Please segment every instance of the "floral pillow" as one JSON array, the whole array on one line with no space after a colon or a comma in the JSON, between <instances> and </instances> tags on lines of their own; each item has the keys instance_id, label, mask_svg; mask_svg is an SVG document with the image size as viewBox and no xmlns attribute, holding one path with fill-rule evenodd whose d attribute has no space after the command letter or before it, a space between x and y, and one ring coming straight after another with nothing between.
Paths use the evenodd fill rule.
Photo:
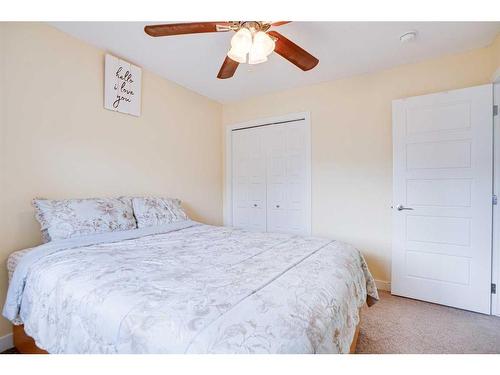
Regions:
<instances>
[{"instance_id":1,"label":"floral pillow","mask_svg":"<svg viewBox=\"0 0 500 375\"><path fill-rule=\"evenodd\" d=\"M157 226L164 224L168 224L173 222L187 220L188 217L181 207L181 201L177 199L152 197L139 197L131 199L135 216L137 220L137 224L139 228Z\"/></svg>"},{"instance_id":2,"label":"floral pillow","mask_svg":"<svg viewBox=\"0 0 500 375\"><path fill-rule=\"evenodd\" d=\"M77 199L59 200L34 199L33 204L35 211L35 216L40 224L44 242L66 239L74 237L109 232L136 229L137 226L133 212L131 198L120 197L116 198Z\"/></svg>"}]
</instances>

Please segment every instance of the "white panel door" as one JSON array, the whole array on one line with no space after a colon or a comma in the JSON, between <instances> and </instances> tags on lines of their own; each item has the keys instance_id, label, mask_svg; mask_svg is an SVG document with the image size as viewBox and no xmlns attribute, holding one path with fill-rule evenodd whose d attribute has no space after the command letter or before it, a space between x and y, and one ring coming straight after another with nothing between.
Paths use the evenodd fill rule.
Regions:
<instances>
[{"instance_id":1,"label":"white panel door","mask_svg":"<svg viewBox=\"0 0 500 375\"><path fill-rule=\"evenodd\" d=\"M308 139L307 128L304 120L281 124L263 127L266 140L267 168L267 230L271 232L283 232L299 234L309 234L310 230L308 224L310 220L307 213L307 207L310 203L307 184L309 180L307 175L308 151Z\"/></svg>"},{"instance_id":2,"label":"white panel door","mask_svg":"<svg viewBox=\"0 0 500 375\"><path fill-rule=\"evenodd\" d=\"M393 224L392 285L392 294L409 297L483 313L490 314L492 211L492 153L493 137L492 114L492 85L469 88L393 101Z\"/></svg>"},{"instance_id":3,"label":"white panel door","mask_svg":"<svg viewBox=\"0 0 500 375\"><path fill-rule=\"evenodd\" d=\"M266 231L266 157L264 140L264 134L260 128L250 128L232 132L232 172L233 180L232 184L233 190L233 226L262 231Z\"/></svg>"}]
</instances>

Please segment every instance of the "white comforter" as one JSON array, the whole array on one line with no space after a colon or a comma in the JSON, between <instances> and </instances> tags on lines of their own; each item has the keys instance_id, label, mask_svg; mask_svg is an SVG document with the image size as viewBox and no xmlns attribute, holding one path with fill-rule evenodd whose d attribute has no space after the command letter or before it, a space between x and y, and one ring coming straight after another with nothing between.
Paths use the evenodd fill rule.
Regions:
<instances>
[{"instance_id":1,"label":"white comforter","mask_svg":"<svg viewBox=\"0 0 500 375\"><path fill-rule=\"evenodd\" d=\"M155 229L136 230L63 241L41 245L27 254L18 265L12 279L3 313L10 321L20 317L27 333L34 338L38 346L52 353L347 353L359 320L358 311L368 296L378 299L373 279L360 252L349 245L325 239L270 233L258 233L230 228L209 226L187 221Z\"/></svg>"}]
</instances>

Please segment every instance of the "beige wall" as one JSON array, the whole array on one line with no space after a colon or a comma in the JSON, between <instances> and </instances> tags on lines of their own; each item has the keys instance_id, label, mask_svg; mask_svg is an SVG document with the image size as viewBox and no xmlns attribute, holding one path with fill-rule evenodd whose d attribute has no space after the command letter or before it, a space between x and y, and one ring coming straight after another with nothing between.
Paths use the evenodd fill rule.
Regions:
<instances>
[{"instance_id":1,"label":"beige wall","mask_svg":"<svg viewBox=\"0 0 500 375\"><path fill-rule=\"evenodd\" d=\"M491 47L494 71L494 78L495 82L500 82L500 35L498 35L493 43Z\"/></svg>"},{"instance_id":2,"label":"beige wall","mask_svg":"<svg viewBox=\"0 0 500 375\"><path fill-rule=\"evenodd\" d=\"M52 198L111 196L123 194L155 194L182 198L193 218L210 223L222 223L221 105L143 70L142 95L142 115L138 118L103 109L103 51L82 42L46 25L29 23L20 25L0 23L0 56L1 62L0 125L0 204L1 220L0 231L0 299L2 307L7 285L5 261L11 251L38 244L40 240L38 227L33 217L31 199L38 196ZM0 318L0 337L10 332L10 324Z\"/></svg>"},{"instance_id":3,"label":"beige wall","mask_svg":"<svg viewBox=\"0 0 500 375\"><path fill-rule=\"evenodd\" d=\"M330 237L352 243L362 250L376 279L383 281L390 281L391 253L392 148L391 130L391 103L393 99L488 83L496 67L500 65L500 38L494 46L411 65L402 66L381 72L275 93L225 105L223 109L223 124L227 125L265 117L310 110L312 130L312 234Z\"/></svg>"}]
</instances>

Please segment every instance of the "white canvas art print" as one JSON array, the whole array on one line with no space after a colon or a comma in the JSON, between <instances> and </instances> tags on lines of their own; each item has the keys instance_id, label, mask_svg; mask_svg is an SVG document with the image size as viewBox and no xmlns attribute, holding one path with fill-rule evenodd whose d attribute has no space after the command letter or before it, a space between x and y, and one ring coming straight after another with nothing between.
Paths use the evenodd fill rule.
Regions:
<instances>
[{"instance_id":1,"label":"white canvas art print","mask_svg":"<svg viewBox=\"0 0 500 375\"><path fill-rule=\"evenodd\" d=\"M105 60L104 100L104 107L107 109L136 116L140 116L141 112L141 78L142 72L140 68L126 61L120 59L106 53Z\"/></svg>"}]
</instances>

